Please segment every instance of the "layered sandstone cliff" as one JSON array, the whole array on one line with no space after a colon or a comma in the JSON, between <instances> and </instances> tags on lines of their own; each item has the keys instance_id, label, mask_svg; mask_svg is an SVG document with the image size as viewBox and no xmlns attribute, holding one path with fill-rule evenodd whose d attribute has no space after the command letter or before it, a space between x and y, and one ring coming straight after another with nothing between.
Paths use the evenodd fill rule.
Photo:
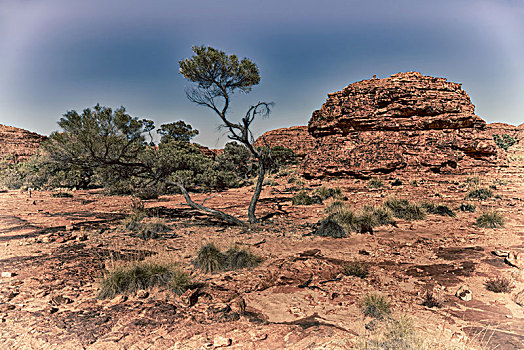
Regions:
<instances>
[{"instance_id":1,"label":"layered sandstone cliff","mask_svg":"<svg viewBox=\"0 0 524 350\"><path fill-rule=\"evenodd\" d=\"M344 176L366 177L379 173L390 173L396 171L425 171L453 173L481 172L505 163L505 155L494 143L492 134L506 130L517 135L516 127L496 125L487 127L485 122L473 113L475 108L467 94L458 83L449 82L445 79L426 76L416 72L397 73L389 78L364 80L350 85L338 92L330 94L323 107L313 113L306 132L305 127L296 127L271 131L263 135L268 144L285 146L304 156L302 167L305 177Z\"/></svg>"},{"instance_id":2,"label":"layered sandstone cliff","mask_svg":"<svg viewBox=\"0 0 524 350\"><path fill-rule=\"evenodd\" d=\"M2 125L0 123L0 158L7 158L12 161L18 161L27 159L36 152L41 142L45 140L47 137L39 134L22 129L14 127Z\"/></svg>"}]
</instances>

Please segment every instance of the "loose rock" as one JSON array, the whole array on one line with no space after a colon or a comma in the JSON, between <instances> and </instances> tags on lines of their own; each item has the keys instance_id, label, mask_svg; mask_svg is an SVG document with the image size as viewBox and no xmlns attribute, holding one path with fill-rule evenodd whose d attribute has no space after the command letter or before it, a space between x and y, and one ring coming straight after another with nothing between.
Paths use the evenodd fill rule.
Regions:
<instances>
[{"instance_id":1,"label":"loose rock","mask_svg":"<svg viewBox=\"0 0 524 350\"><path fill-rule=\"evenodd\" d=\"M468 286L464 285L457 290L456 295L459 298L464 301L471 301L472 299L472 292Z\"/></svg>"}]
</instances>

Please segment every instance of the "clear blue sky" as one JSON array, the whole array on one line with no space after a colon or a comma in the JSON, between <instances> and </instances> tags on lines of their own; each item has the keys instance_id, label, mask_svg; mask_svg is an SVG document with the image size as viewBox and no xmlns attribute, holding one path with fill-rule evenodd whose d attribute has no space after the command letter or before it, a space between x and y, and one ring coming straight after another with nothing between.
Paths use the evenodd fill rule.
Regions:
<instances>
[{"instance_id":1,"label":"clear blue sky","mask_svg":"<svg viewBox=\"0 0 524 350\"><path fill-rule=\"evenodd\" d=\"M262 100L276 102L271 117L254 125L256 134L275 128L307 124L313 110L320 108L328 93L336 91L355 81L371 78L375 74L380 78L402 71L416 71L462 83L476 107L476 113L489 122L500 121L515 124L524 123L524 2L520 0L359 1L341 0L277 0L258 1L244 0L179 1L157 0L0 0L0 123L48 134L58 128L56 121L68 110L81 110L99 103L114 107L125 106L130 114L154 120L158 124L183 119L202 132L195 140L210 147L221 147L227 140L222 131L217 131L218 119L210 111L192 104L185 97L185 87L189 85L178 72L178 61L192 55L191 46L204 44L254 60L260 68L262 81L249 95L235 96L232 117L239 117L249 104Z\"/></svg>"}]
</instances>

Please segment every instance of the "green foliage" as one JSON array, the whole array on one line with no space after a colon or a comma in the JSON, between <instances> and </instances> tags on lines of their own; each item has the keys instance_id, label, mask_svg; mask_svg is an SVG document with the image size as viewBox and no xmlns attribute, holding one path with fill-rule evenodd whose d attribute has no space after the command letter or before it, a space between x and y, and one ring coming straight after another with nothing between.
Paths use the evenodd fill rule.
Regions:
<instances>
[{"instance_id":1,"label":"green foliage","mask_svg":"<svg viewBox=\"0 0 524 350\"><path fill-rule=\"evenodd\" d=\"M509 147L517 143L517 140L513 137L509 135L505 134L499 135L494 133L493 137L494 141L498 147L499 147L507 151Z\"/></svg>"},{"instance_id":2,"label":"green foliage","mask_svg":"<svg viewBox=\"0 0 524 350\"><path fill-rule=\"evenodd\" d=\"M393 224L394 222L391 211L387 208L383 207L379 207L365 206L364 209L356 213L343 202L341 201L336 201L326 208L326 213L329 213L328 218L343 227L346 233L354 231L361 233L369 233L373 234L373 229L378 226Z\"/></svg>"},{"instance_id":3,"label":"green foliage","mask_svg":"<svg viewBox=\"0 0 524 350\"><path fill-rule=\"evenodd\" d=\"M56 198L71 198L74 196L70 193L66 192L59 191L61 192L55 192L51 194L51 197Z\"/></svg>"},{"instance_id":4,"label":"green foliage","mask_svg":"<svg viewBox=\"0 0 524 350\"><path fill-rule=\"evenodd\" d=\"M162 264L151 262L136 262L131 263L111 269L105 272L101 282L101 289L99 293L99 298L112 298L117 294L126 293L124 294L135 292L141 289L147 289L156 286L166 286L173 290L175 293L180 294L189 288L191 281L188 275L180 270L175 264Z\"/></svg>"},{"instance_id":5,"label":"green foliage","mask_svg":"<svg viewBox=\"0 0 524 350\"><path fill-rule=\"evenodd\" d=\"M376 189L381 188L384 186L383 180L377 177L375 178L371 178L368 182L368 188L372 189Z\"/></svg>"},{"instance_id":6,"label":"green foliage","mask_svg":"<svg viewBox=\"0 0 524 350\"><path fill-rule=\"evenodd\" d=\"M475 205L468 203L463 203L459 206L459 210L461 210L463 212L471 212L471 213L475 212L476 207L475 206Z\"/></svg>"},{"instance_id":7,"label":"green foliage","mask_svg":"<svg viewBox=\"0 0 524 350\"><path fill-rule=\"evenodd\" d=\"M343 266L344 270L344 274L349 276L353 276L361 278L365 278L369 276L369 272L368 265L362 262L355 260L355 261L348 263Z\"/></svg>"},{"instance_id":8,"label":"green foliage","mask_svg":"<svg viewBox=\"0 0 524 350\"><path fill-rule=\"evenodd\" d=\"M476 225L479 227L486 228L499 228L504 227L505 221L504 217L499 213L495 210L489 210L478 217L476 221Z\"/></svg>"},{"instance_id":9,"label":"green foliage","mask_svg":"<svg viewBox=\"0 0 524 350\"><path fill-rule=\"evenodd\" d=\"M473 190L472 190L466 195L465 199L470 199L485 200L489 198L493 197L493 193L490 189L486 188L478 188Z\"/></svg>"},{"instance_id":10,"label":"green foliage","mask_svg":"<svg viewBox=\"0 0 524 350\"><path fill-rule=\"evenodd\" d=\"M216 163L215 168L219 171L231 171L237 178L246 179L250 177L255 176L257 168L252 155L246 147L236 142L230 142L225 145L223 150L216 158Z\"/></svg>"},{"instance_id":11,"label":"green foliage","mask_svg":"<svg viewBox=\"0 0 524 350\"><path fill-rule=\"evenodd\" d=\"M175 141L190 142L191 139L199 134L199 130L193 130L192 126L181 120L179 121L166 124L162 124L156 132L161 135L160 143L171 141Z\"/></svg>"},{"instance_id":12,"label":"green foliage","mask_svg":"<svg viewBox=\"0 0 524 350\"><path fill-rule=\"evenodd\" d=\"M333 188L328 188L324 186L322 186L316 190L315 189L314 194L318 196L323 200L328 200L326 199L332 198L339 199L343 197L342 191L339 187Z\"/></svg>"},{"instance_id":13,"label":"green foliage","mask_svg":"<svg viewBox=\"0 0 524 350\"><path fill-rule=\"evenodd\" d=\"M497 293L510 293L513 287L511 281L505 277L501 276L498 276L494 278L491 278L485 282L485 286L487 290Z\"/></svg>"},{"instance_id":14,"label":"green foliage","mask_svg":"<svg viewBox=\"0 0 524 350\"><path fill-rule=\"evenodd\" d=\"M393 216L410 221L413 220L420 220L425 218L425 212L421 205L415 203L411 203L407 200L403 199L398 199L393 197L386 200L384 205L392 211Z\"/></svg>"},{"instance_id":15,"label":"green foliage","mask_svg":"<svg viewBox=\"0 0 524 350\"><path fill-rule=\"evenodd\" d=\"M331 217L323 218L319 223L318 227L313 234L319 236L323 237L342 238L346 237L346 231L335 219Z\"/></svg>"},{"instance_id":16,"label":"green foliage","mask_svg":"<svg viewBox=\"0 0 524 350\"><path fill-rule=\"evenodd\" d=\"M374 293L366 294L360 302L360 307L364 315L378 319L382 319L386 316L388 316L391 312L390 308L391 304L387 297L381 294Z\"/></svg>"},{"instance_id":17,"label":"green foliage","mask_svg":"<svg viewBox=\"0 0 524 350\"><path fill-rule=\"evenodd\" d=\"M446 205L440 204L437 205L433 203L429 202L424 202L423 201L422 206L426 211L427 213L445 216L455 217L456 216L455 212Z\"/></svg>"},{"instance_id":18,"label":"green foliage","mask_svg":"<svg viewBox=\"0 0 524 350\"><path fill-rule=\"evenodd\" d=\"M220 82L226 90L226 92L209 90L218 95L225 93L231 94L237 89L245 93L250 92L253 85L259 84L260 79L258 67L250 60L244 57L240 62L236 55L228 55L224 52L210 47L207 47L203 46L193 46L192 49L195 55L189 58L179 62L180 68L180 73L187 79L198 84L199 89L211 89L216 82Z\"/></svg>"},{"instance_id":19,"label":"green foliage","mask_svg":"<svg viewBox=\"0 0 524 350\"><path fill-rule=\"evenodd\" d=\"M288 148L281 146L276 146L271 148L271 158L274 164L273 168L278 169L283 166L291 165L292 164L296 164L298 160L297 156L294 151Z\"/></svg>"},{"instance_id":20,"label":"green foliage","mask_svg":"<svg viewBox=\"0 0 524 350\"><path fill-rule=\"evenodd\" d=\"M214 273L229 270L233 270L256 267L262 260L261 258L244 249L240 249L236 246L223 253L212 243L202 246L198 253L197 257L193 261L194 265L205 273Z\"/></svg>"},{"instance_id":21,"label":"green foliage","mask_svg":"<svg viewBox=\"0 0 524 350\"><path fill-rule=\"evenodd\" d=\"M293 205L310 205L314 203L313 198L310 196L308 194L305 190L301 190L292 197L292 201Z\"/></svg>"}]
</instances>

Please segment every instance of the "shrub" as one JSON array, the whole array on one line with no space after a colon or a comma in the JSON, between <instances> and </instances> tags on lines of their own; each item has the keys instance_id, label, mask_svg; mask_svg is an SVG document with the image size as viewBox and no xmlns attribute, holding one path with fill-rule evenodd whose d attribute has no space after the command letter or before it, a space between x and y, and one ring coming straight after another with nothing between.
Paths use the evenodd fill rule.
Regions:
<instances>
[{"instance_id":1,"label":"shrub","mask_svg":"<svg viewBox=\"0 0 524 350\"><path fill-rule=\"evenodd\" d=\"M445 216L455 217L456 215L454 211L447 206L442 204L435 205L434 203L428 202L422 202L422 207L429 213L438 215Z\"/></svg>"},{"instance_id":2,"label":"shrub","mask_svg":"<svg viewBox=\"0 0 524 350\"><path fill-rule=\"evenodd\" d=\"M344 274L349 276L353 276L361 278L365 278L369 276L369 273L368 266L364 263L355 260L355 261L349 263L345 265L344 266Z\"/></svg>"},{"instance_id":3,"label":"shrub","mask_svg":"<svg viewBox=\"0 0 524 350\"><path fill-rule=\"evenodd\" d=\"M193 262L194 265L206 273L212 273L229 270L235 270L245 268L249 268L257 266L262 260L262 259L245 249L240 249L236 246L223 253L212 243L209 243L201 248L196 258Z\"/></svg>"},{"instance_id":4,"label":"shrub","mask_svg":"<svg viewBox=\"0 0 524 350\"><path fill-rule=\"evenodd\" d=\"M302 190L300 191L292 197L292 201L293 205L309 205L313 204L313 198L309 196L307 192L304 190Z\"/></svg>"},{"instance_id":5,"label":"shrub","mask_svg":"<svg viewBox=\"0 0 524 350\"><path fill-rule=\"evenodd\" d=\"M161 264L150 262L136 262L117 267L105 272L101 282L101 289L99 293L99 298L113 298L116 294L137 292L137 290L150 288L154 286L168 286L177 294L183 293L191 284L189 276L183 272L174 264Z\"/></svg>"},{"instance_id":6,"label":"shrub","mask_svg":"<svg viewBox=\"0 0 524 350\"><path fill-rule=\"evenodd\" d=\"M159 196L167 192L165 186L164 186L160 184L157 185L152 185L137 189L135 192L136 196L140 199L143 200L158 199Z\"/></svg>"},{"instance_id":7,"label":"shrub","mask_svg":"<svg viewBox=\"0 0 524 350\"><path fill-rule=\"evenodd\" d=\"M333 188L328 188L324 186L321 186L321 187L316 190L315 190L314 194L318 196L323 200L325 200L331 198L342 198L343 196L342 191L339 187Z\"/></svg>"},{"instance_id":8,"label":"shrub","mask_svg":"<svg viewBox=\"0 0 524 350\"><path fill-rule=\"evenodd\" d=\"M411 186L418 187L419 185L417 181L418 180L412 180L410 183Z\"/></svg>"},{"instance_id":9,"label":"shrub","mask_svg":"<svg viewBox=\"0 0 524 350\"><path fill-rule=\"evenodd\" d=\"M193 262L194 265L205 273L213 273L225 270L225 261L226 257L212 242L200 248L197 257Z\"/></svg>"},{"instance_id":10,"label":"shrub","mask_svg":"<svg viewBox=\"0 0 524 350\"><path fill-rule=\"evenodd\" d=\"M384 205L392 211L393 216L410 221L413 220L422 220L425 216L425 212L421 205L415 203L411 203L407 200L394 198L390 198L385 201Z\"/></svg>"},{"instance_id":11,"label":"shrub","mask_svg":"<svg viewBox=\"0 0 524 350\"><path fill-rule=\"evenodd\" d=\"M279 185L278 182L273 179L266 179L265 181L264 179L263 185L266 186L275 186Z\"/></svg>"},{"instance_id":12,"label":"shrub","mask_svg":"<svg viewBox=\"0 0 524 350\"><path fill-rule=\"evenodd\" d=\"M469 188L474 188L480 186L482 181L481 182L481 178L479 176L476 176L472 177L468 177L466 180L466 184L467 184Z\"/></svg>"},{"instance_id":13,"label":"shrub","mask_svg":"<svg viewBox=\"0 0 524 350\"><path fill-rule=\"evenodd\" d=\"M172 230L166 224L164 220L158 218L144 223L144 222L137 224L132 231L136 233L138 237L139 237L145 240L150 239L155 239L159 237L159 233L166 233Z\"/></svg>"},{"instance_id":14,"label":"shrub","mask_svg":"<svg viewBox=\"0 0 524 350\"><path fill-rule=\"evenodd\" d=\"M390 301L384 295L375 293L371 293L365 295L363 299L360 302L360 307L362 311L365 316L369 316L378 319L382 319L391 313L390 307L391 305Z\"/></svg>"},{"instance_id":15,"label":"shrub","mask_svg":"<svg viewBox=\"0 0 524 350\"><path fill-rule=\"evenodd\" d=\"M255 255L249 251L245 249L240 249L236 246L231 248L226 252L225 257L225 266L227 270L235 270L239 269L256 267L262 260L261 258Z\"/></svg>"},{"instance_id":16,"label":"shrub","mask_svg":"<svg viewBox=\"0 0 524 350\"><path fill-rule=\"evenodd\" d=\"M503 216L495 210L491 210L484 213L478 217L476 221L476 225L483 228L499 228L504 226L505 220Z\"/></svg>"},{"instance_id":17,"label":"shrub","mask_svg":"<svg viewBox=\"0 0 524 350\"><path fill-rule=\"evenodd\" d=\"M329 214L328 219L337 223L348 233L355 231L359 233L369 233L373 234L373 228L384 225L394 224L391 212L388 208L367 206L362 210L355 214L352 209L347 206L343 201L336 201L327 207L325 211ZM323 225L331 225L325 227L332 229L335 233L338 229L327 221Z\"/></svg>"},{"instance_id":18,"label":"shrub","mask_svg":"<svg viewBox=\"0 0 524 350\"><path fill-rule=\"evenodd\" d=\"M466 195L465 199L472 199L485 200L489 198L493 197L493 193L490 189L486 188L479 188L477 189L472 190Z\"/></svg>"},{"instance_id":19,"label":"shrub","mask_svg":"<svg viewBox=\"0 0 524 350\"><path fill-rule=\"evenodd\" d=\"M69 198L73 197L73 195L67 192L55 192L51 194L52 197L57 198Z\"/></svg>"},{"instance_id":20,"label":"shrub","mask_svg":"<svg viewBox=\"0 0 524 350\"><path fill-rule=\"evenodd\" d=\"M459 206L459 210L461 210L463 212L475 212L476 207L475 206L475 205L468 203L463 203Z\"/></svg>"},{"instance_id":21,"label":"shrub","mask_svg":"<svg viewBox=\"0 0 524 350\"><path fill-rule=\"evenodd\" d=\"M507 149L516 143L517 143L517 140L513 137L509 135L505 134L499 135L494 133L493 137L494 141L498 147L499 147L507 151Z\"/></svg>"},{"instance_id":22,"label":"shrub","mask_svg":"<svg viewBox=\"0 0 524 350\"><path fill-rule=\"evenodd\" d=\"M384 186L384 185L383 181L379 178L371 178L368 182L368 188L372 189L375 188L380 188Z\"/></svg>"},{"instance_id":23,"label":"shrub","mask_svg":"<svg viewBox=\"0 0 524 350\"><path fill-rule=\"evenodd\" d=\"M416 333L413 326L413 322L408 318L404 316L397 320L390 318L384 322L384 326L378 335L375 335L374 339L366 340L358 347L359 349L374 350L411 350L420 349L418 350L428 349L424 342Z\"/></svg>"},{"instance_id":24,"label":"shrub","mask_svg":"<svg viewBox=\"0 0 524 350\"><path fill-rule=\"evenodd\" d=\"M341 238L346 237L346 232L342 226L334 219L330 217L322 219L319 224L318 228L315 230L314 234L322 237L326 237Z\"/></svg>"},{"instance_id":25,"label":"shrub","mask_svg":"<svg viewBox=\"0 0 524 350\"><path fill-rule=\"evenodd\" d=\"M442 302L436 298L432 291L427 291L424 297L422 304L424 306L431 308L435 307L438 308L442 307Z\"/></svg>"},{"instance_id":26,"label":"shrub","mask_svg":"<svg viewBox=\"0 0 524 350\"><path fill-rule=\"evenodd\" d=\"M492 278L486 281L485 284L487 290L497 293L510 293L513 287L510 280L504 277L498 276L499 277Z\"/></svg>"}]
</instances>

